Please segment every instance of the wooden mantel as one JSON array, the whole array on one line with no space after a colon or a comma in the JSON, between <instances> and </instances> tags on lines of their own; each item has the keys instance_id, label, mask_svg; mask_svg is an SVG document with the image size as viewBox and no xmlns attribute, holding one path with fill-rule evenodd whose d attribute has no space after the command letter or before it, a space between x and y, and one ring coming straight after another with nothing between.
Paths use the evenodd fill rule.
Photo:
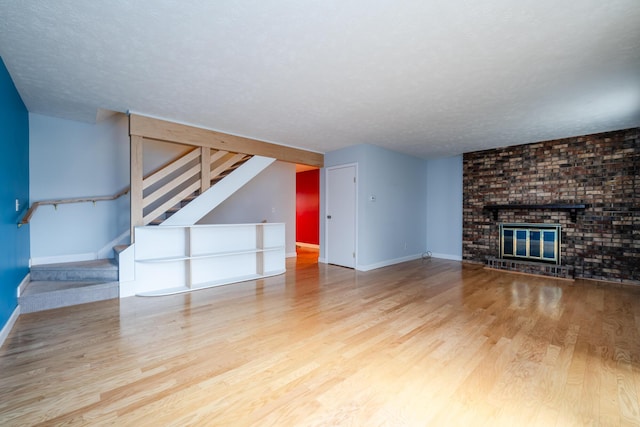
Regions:
<instances>
[{"instance_id":1,"label":"wooden mantel","mask_svg":"<svg viewBox=\"0 0 640 427\"><path fill-rule=\"evenodd\" d=\"M320 168L324 166L324 154L290 147L289 147L244 137L222 133L217 131L180 124L139 115L130 114L130 135L147 139L215 149L274 158L282 161L313 166Z\"/></svg>"},{"instance_id":2,"label":"wooden mantel","mask_svg":"<svg viewBox=\"0 0 640 427\"><path fill-rule=\"evenodd\" d=\"M587 204L567 204L558 203L554 204L505 204L485 205L483 210L491 212L494 220L498 220L498 212L501 210L553 210L568 211L572 222L576 222L578 211L583 211L591 206Z\"/></svg>"}]
</instances>

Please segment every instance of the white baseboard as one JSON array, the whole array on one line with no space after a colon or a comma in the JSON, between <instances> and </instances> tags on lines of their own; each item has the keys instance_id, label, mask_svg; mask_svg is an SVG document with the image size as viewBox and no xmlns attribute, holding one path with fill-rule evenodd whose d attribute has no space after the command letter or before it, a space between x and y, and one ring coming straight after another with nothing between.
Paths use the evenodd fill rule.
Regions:
<instances>
[{"instance_id":1,"label":"white baseboard","mask_svg":"<svg viewBox=\"0 0 640 427\"><path fill-rule=\"evenodd\" d=\"M291 252L293 253L288 253L284 256L287 258L295 258L297 257L297 253L295 252Z\"/></svg>"},{"instance_id":2,"label":"white baseboard","mask_svg":"<svg viewBox=\"0 0 640 427\"><path fill-rule=\"evenodd\" d=\"M432 253L432 257L434 258L450 260L458 261L462 261L462 256L439 253Z\"/></svg>"},{"instance_id":3,"label":"white baseboard","mask_svg":"<svg viewBox=\"0 0 640 427\"><path fill-rule=\"evenodd\" d=\"M380 262L372 264L365 265L359 264L356 266L356 270L361 271L368 271L400 263L414 260L422 258L422 254L414 254L409 256L393 259L387 260Z\"/></svg>"},{"instance_id":4,"label":"white baseboard","mask_svg":"<svg viewBox=\"0 0 640 427\"><path fill-rule=\"evenodd\" d=\"M317 244L313 244L301 242L296 242L296 246L304 247L309 248L315 249L319 249L319 245Z\"/></svg>"},{"instance_id":5,"label":"white baseboard","mask_svg":"<svg viewBox=\"0 0 640 427\"><path fill-rule=\"evenodd\" d=\"M13 328L20 314L20 306L18 305L15 309L10 317L0 332L0 348L4 343L4 342Z\"/></svg>"},{"instance_id":6,"label":"white baseboard","mask_svg":"<svg viewBox=\"0 0 640 427\"><path fill-rule=\"evenodd\" d=\"M30 281L30 273L27 273L27 274L23 279L19 285L17 289L17 297L19 298Z\"/></svg>"},{"instance_id":7,"label":"white baseboard","mask_svg":"<svg viewBox=\"0 0 640 427\"><path fill-rule=\"evenodd\" d=\"M88 261L97 259L97 253L83 253L79 254L73 254L56 256L44 257L31 258L31 266L46 264L61 263L71 262Z\"/></svg>"},{"instance_id":8,"label":"white baseboard","mask_svg":"<svg viewBox=\"0 0 640 427\"><path fill-rule=\"evenodd\" d=\"M422 254L414 254L409 256L388 260L377 263L365 265L358 264L356 267L356 270L361 271L368 271L392 265L400 263L414 260L422 258ZM458 261L462 261L462 257L457 255L444 254L438 253L432 253L432 258L444 259ZM324 258L319 256L318 263L328 264L328 261Z\"/></svg>"}]
</instances>

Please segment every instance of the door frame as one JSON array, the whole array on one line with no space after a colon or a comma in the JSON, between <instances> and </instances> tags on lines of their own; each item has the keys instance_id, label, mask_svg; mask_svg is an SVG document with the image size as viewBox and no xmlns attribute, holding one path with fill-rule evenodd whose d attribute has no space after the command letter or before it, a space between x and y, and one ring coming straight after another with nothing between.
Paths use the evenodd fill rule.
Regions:
<instances>
[{"instance_id":1,"label":"door frame","mask_svg":"<svg viewBox=\"0 0 640 427\"><path fill-rule=\"evenodd\" d=\"M355 200L354 237L354 250L355 254L354 261L354 270L358 270L358 266L359 252L358 247L359 238L358 234L359 222L359 202L358 204L359 185L358 162L331 166L325 168L325 190L323 220L324 224L325 261L329 264L329 250L329 238L328 219L327 219L329 204L329 176L330 170L350 167L354 167L355 181L355 192L354 196Z\"/></svg>"}]
</instances>

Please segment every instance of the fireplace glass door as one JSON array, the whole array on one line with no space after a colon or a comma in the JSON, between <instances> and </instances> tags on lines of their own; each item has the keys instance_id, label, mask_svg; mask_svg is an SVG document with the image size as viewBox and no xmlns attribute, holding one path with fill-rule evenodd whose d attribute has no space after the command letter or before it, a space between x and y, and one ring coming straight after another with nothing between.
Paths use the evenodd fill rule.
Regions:
<instances>
[{"instance_id":1,"label":"fireplace glass door","mask_svg":"<svg viewBox=\"0 0 640 427\"><path fill-rule=\"evenodd\" d=\"M560 225L534 224L500 224L500 257L510 259L521 259L533 261L539 261L560 264L560 240L561 236Z\"/></svg>"}]
</instances>

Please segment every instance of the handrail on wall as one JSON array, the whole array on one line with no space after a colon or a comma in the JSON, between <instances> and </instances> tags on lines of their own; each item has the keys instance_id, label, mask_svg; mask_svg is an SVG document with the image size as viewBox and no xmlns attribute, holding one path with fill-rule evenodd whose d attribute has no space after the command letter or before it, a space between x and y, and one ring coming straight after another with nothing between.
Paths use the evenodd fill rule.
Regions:
<instances>
[{"instance_id":1,"label":"handrail on wall","mask_svg":"<svg viewBox=\"0 0 640 427\"><path fill-rule=\"evenodd\" d=\"M190 177L194 173L194 169L206 171L208 175L207 183L216 178L242 160L237 156L246 157L246 155L222 150L216 150L217 154L224 153L220 155L207 156L207 166L192 167L181 175L173 178L174 184L170 186L163 186L158 190L166 192L175 188L175 186L181 183L180 178L185 176ZM165 177L199 157L201 148L195 148L179 156L177 159L173 159L144 176L142 182L143 186L143 190L159 180ZM29 223L37 208L44 205L52 205L55 207L60 204L106 201L114 200L132 191L130 186L112 196L103 196L76 198L42 201L34 202L28 210L22 219L17 225L20 227L25 224ZM224 162L212 171L210 163L219 160ZM170 205L176 204L180 200L177 201L170 199ZM233 156L225 161L224 156L228 154ZM147 216L152 216L156 213L155 211ZM147 182L148 179L155 179L151 182ZM151 201L153 201L162 196L158 196ZM148 206L142 205L142 209ZM206 146L201 149L208 149ZM202 188L201 184L197 186ZM150 200L147 205L151 203Z\"/></svg>"},{"instance_id":2,"label":"handrail on wall","mask_svg":"<svg viewBox=\"0 0 640 427\"><path fill-rule=\"evenodd\" d=\"M99 196L93 197L73 198L54 200L42 201L34 202L28 210L22 219L17 225L20 227L25 224L29 223L31 218L39 206L48 205L52 205L57 208L57 205L62 204L78 203L104 201L108 201L117 199L127 194L131 191L130 185L113 196ZM159 167L143 177L145 179L172 164L176 160L174 159ZM181 156L184 157L189 154L189 152Z\"/></svg>"},{"instance_id":3,"label":"handrail on wall","mask_svg":"<svg viewBox=\"0 0 640 427\"><path fill-rule=\"evenodd\" d=\"M42 201L34 202L28 210L22 219L17 225L20 227L25 224L29 223L31 218L39 206L48 205L53 205L56 209L59 204L81 203L88 202L106 201L115 200L130 192L130 187L129 186L112 196L100 196L94 197L74 198L54 200Z\"/></svg>"}]
</instances>

